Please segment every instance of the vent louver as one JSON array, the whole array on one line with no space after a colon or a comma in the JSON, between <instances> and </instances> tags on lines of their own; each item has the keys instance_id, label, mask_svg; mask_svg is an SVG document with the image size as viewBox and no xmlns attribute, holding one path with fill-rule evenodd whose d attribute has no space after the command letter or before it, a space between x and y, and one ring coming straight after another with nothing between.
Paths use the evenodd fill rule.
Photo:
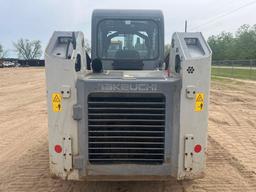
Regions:
<instances>
[{"instance_id":1,"label":"vent louver","mask_svg":"<svg viewBox=\"0 0 256 192\"><path fill-rule=\"evenodd\" d=\"M88 119L89 141L89 159L90 163L94 164L98 163L103 164L125 163L156 164L163 164L164 156L165 117L165 97L161 94L154 94L110 93L93 93L88 96Z\"/></svg>"}]
</instances>

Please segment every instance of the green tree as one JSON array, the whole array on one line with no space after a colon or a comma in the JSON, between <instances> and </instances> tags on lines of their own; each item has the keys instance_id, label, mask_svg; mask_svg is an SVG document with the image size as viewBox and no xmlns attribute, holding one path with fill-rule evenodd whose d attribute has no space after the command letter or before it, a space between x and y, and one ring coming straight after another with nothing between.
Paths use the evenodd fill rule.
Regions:
<instances>
[{"instance_id":1,"label":"green tree","mask_svg":"<svg viewBox=\"0 0 256 192\"><path fill-rule=\"evenodd\" d=\"M218 35L214 35L208 38L208 42L213 52L213 60L237 59L255 59L256 57L256 25L252 26L245 24L246 25L242 25L236 32L234 36L232 33L222 32L222 33Z\"/></svg>"},{"instance_id":2,"label":"green tree","mask_svg":"<svg viewBox=\"0 0 256 192\"><path fill-rule=\"evenodd\" d=\"M232 59L234 56L233 49L234 51L235 43L235 38L234 38L232 33L230 33L222 32L221 34L214 36L209 37L208 42L213 52L213 58L214 60L227 59Z\"/></svg>"},{"instance_id":3,"label":"green tree","mask_svg":"<svg viewBox=\"0 0 256 192\"><path fill-rule=\"evenodd\" d=\"M237 48L235 52L238 58L241 59L255 59L256 57L256 25L255 25L252 27L249 26L251 25L243 25L237 30L236 35L236 48Z\"/></svg>"},{"instance_id":4,"label":"green tree","mask_svg":"<svg viewBox=\"0 0 256 192\"><path fill-rule=\"evenodd\" d=\"M22 59L39 59L42 55L42 49L41 42L39 40L35 40L31 41L27 39L22 39L22 38L18 40L17 43L14 43L14 46L18 55L19 58Z\"/></svg>"}]
</instances>

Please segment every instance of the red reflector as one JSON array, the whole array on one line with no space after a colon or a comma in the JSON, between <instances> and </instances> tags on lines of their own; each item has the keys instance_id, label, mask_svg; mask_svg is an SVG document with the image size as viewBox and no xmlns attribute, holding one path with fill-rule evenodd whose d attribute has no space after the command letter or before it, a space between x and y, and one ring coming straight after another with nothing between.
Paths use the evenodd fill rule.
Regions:
<instances>
[{"instance_id":1,"label":"red reflector","mask_svg":"<svg viewBox=\"0 0 256 192\"><path fill-rule=\"evenodd\" d=\"M197 144L199 145L195 145L194 150L197 154L198 153L201 152L202 148L201 145Z\"/></svg>"},{"instance_id":2,"label":"red reflector","mask_svg":"<svg viewBox=\"0 0 256 192\"><path fill-rule=\"evenodd\" d=\"M55 145L55 147L54 148L56 153L61 153L62 151L62 147L59 145Z\"/></svg>"}]
</instances>

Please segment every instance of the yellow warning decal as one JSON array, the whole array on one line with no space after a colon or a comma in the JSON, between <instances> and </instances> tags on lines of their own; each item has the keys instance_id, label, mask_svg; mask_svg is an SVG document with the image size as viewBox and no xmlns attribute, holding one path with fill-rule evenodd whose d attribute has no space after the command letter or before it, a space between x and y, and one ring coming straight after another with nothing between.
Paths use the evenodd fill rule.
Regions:
<instances>
[{"instance_id":1,"label":"yellow warning decal","mask_svg":"<svg viewBox=\"0 0 256 192\"><path fill-rule=\"evenodd\" d=\"M198 112L203 110L204 106L204 93L198 93L196 94L195 107L195 111Z\"/></svg>"},{"instance_id":2,"label":"yellow warning decal","mask_svg":"<svg viewBox=\"0 0 256 192\"><path fill-rule=\"evenodd\" d=\"M62 98L61 94L57 93L53 93L52 96L52 106L53 112L61 112L62 110Z\"/></svg>"}]
</instances>

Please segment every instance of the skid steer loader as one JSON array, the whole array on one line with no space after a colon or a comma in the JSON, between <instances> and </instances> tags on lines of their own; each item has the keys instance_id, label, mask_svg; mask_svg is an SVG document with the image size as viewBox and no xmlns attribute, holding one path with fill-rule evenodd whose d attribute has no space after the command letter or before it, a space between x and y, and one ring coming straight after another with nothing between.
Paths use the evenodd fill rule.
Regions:
<instances>
[{"instance_id":1,"label":"skid steer loader","mask_svg":"<svg viewBox=\"0 0 256 192\"><path fill-rule=\"evenodd\" d=\"M162 12L158 10L95 10L92 15L91 38L91 55L85 52L85 45L83 33L58 31L53 33L45 52L47 90L50 168L52 175L68 180L165 180L170 178L183 179L194 179L202 176L204 171L207 136L209 93L211 58L212 53L201 32L189 33L178 32L173 34L170 53L164 58L164 20Z\"/></svg>"}]
</instances>

